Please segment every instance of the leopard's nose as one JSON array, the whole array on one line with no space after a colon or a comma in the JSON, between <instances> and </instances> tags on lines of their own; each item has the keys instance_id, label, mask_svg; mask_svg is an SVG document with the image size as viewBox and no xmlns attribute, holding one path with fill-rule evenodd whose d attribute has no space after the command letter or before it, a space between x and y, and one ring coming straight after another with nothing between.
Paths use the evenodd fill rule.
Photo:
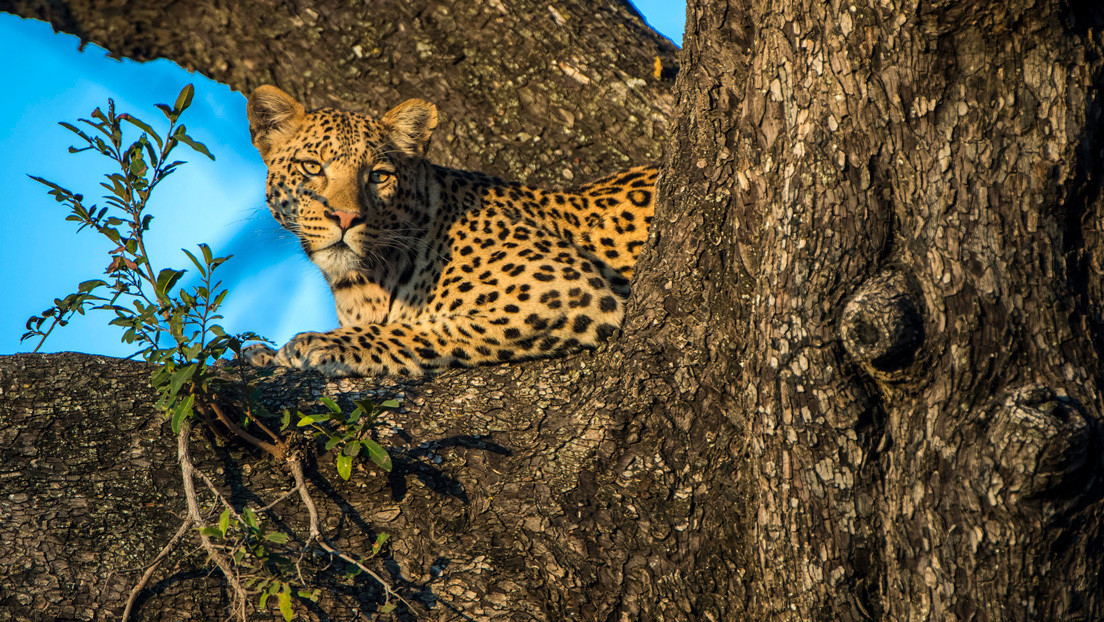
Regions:
<instances>
[{"instance_id":1,"label":"leopard's nose","mask_svg":"<svg viewBox=\"0 0 1104 622\"><path fill-rule=\"evenodd\" d=\"M355 226L364 222L364 217L359 214L337 210L326 210L324 216L328 219L338 224L342 231L346 231Z\"/></svg>"}]
</instances>

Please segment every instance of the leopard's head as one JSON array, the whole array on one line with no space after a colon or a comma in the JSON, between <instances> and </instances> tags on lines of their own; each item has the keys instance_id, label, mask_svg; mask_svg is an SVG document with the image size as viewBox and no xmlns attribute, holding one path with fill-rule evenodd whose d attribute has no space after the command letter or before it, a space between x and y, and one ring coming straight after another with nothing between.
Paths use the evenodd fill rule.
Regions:
<instances>
[{"instance_id":1,"label":"leopard's head","mask_svg":"<svg viewBox=\"0 0 1104 622\"><path fill-rule=\"evenodd\" d=\"M309 257L332 281L387 264L394 255L412 250L416 232L428 223L424 155L438 118L434 104L418 99L406 101L377 119L362 114L327 108L309 111L293 97L278 88L266 85L255 89L247 105L252 140L268 167L267 201L272 214L282 226L296 234Z\"/></svg>"}]
</instances>

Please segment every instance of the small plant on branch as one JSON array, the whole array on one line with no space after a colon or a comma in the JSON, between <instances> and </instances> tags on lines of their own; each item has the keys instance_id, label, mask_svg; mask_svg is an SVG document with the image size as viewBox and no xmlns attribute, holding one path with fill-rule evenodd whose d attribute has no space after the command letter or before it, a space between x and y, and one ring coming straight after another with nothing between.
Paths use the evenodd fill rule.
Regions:
<instances>
[{"instance_id":1,"label":"small plant on branch","mask_svg":"<svg viewBox=\"0 0 1104 622\"><path fill-rule=\"evenodd\" d=\"M213 277L214 271L230 257L215 257L207 244L199 244L199 254L183 249L199 273L200 283L190 288L176 288L187 270L155 267L148 253L145 237L154 218L147 210L154 189L185 162L170 157L181 144L214 160L207 147L190 136L180 119L192 101L194 90L190 84L183 89L173 105L157 104L169 122L164 138L151 125L128 113L117 114L113 100L109 100L106 112L99 108L76 124L60 123L84 143L70 148L70 153L94 151L109 159L116 170L105 175L104 206L88 205L84 196L41 177L30 177L50 188L49 193L71 210L66 220L78 223L78 230L91 229L112 243L105 279L84 280L72 294L56 299L51 307L28 320L23 340L38 338L36 352L56 327L66 325L74 314L84 314L89 310L107 311L114 316L110 323L123 329L122 341L139 346L135 354L158 366L151 379L160 394L157 407L172 414L173 430L178 432L183 418L190 415L198 392L208 391L212 363L231 351L239 352L244 341L260 339L255 334L228 335L218 323L218 310L228 292ZM136 139L127 142L127 125L140 132Z\"/></svg>"},{"instance_id":2,"label":"small plant on branch","mask_svg":"<svg viewBox=\"0 0 1104 622\"><path fill-rule=\"evenodd\" d=\"M375 441L368 436L370 429L382 413L399 407L398 400L388 400L378 405L368 400L356 400L354 409L345 415L340 407L331 398L323 397L322 401L328 411L322 414L306 415L297 411L298 427L309 427L311 436L316 439L326 438L325 449L328 451L336 449L335 465L339 475L346 481L350 478L353 459L365 451L373 462L385 471L390 472L392 468L392 462L387 452ZM285 411L285 428L290 418L290 411Z\"/></svg>"},{"instance_id":3,"label":"small plant on branch","mask_svg":"<svg viewBox=\"0 0 1104 622\"><path fill-rule=\"evenodd\" d=\"M289 434L291 412L286 410L280 431L275 433L263 420L270 414L252 399L235 413L220 403L216 389L230 382L217 362L232 353L240 356L243 343L264 340L253 333L229 334L221 327L219 309L228 293L214 277L215 270L231 257L217 257L205 243L184 252L198 274L195 285L181 286L186 269L158 268L148 254L145 237L154 218L148 211L153 190L184 163L170 157L181 144L214 160L207 148L188 134L180 119L191 103L195 89L188 84L171 105L157 104L169 124L163 134L133 115L116 112L114 101L74 124L60 123L80 139L81 145L69 148L71 153L93 151L110 160L113 169L100 184L106 191L103 206L89 205L84 196L40 177L31 177L49 188L49 194L70 209L66 219L111 241L104 278L88 280L40 314L28 319L23 340L37 338L36 352L57 326L64 326L76 315L99 310L111 314L110 324L121 328L123 342L137 346L135 354L153 365L151 380L159 395L156 407L168 415L175 436L188 514L176 534L153 561L130 593L122 618L128 620L137 597L158 566L190 530L197 535L205 552L230 583L232 616L246 621L249 609L265 610L273 598L285 621L294 619L293 599L317 602L322 592L303 575L304 559L322 558L326 564L339 560L354 574L369 574L384 588L384 603L377 608L381 613L396 609L395 600L411 606L363 562L379 555L388 536L380 533L370 553L362 556L337 549L320 531L316 506L306 486L300 448L283 435ZM295 487L264 507L236 509L206 474L195 468L190 455L191 429L198 415L216 434L233 436L283 462L294 479ZM378 406L364 400L346 415L332 399L324 398L325 414L298 415L298 428L308 426L310 438L326 437L325 450L337 449L336 466L341 478L350 478L352 460L364 452L385 471L391 468L390 456L369 434L380 414L399 405L391 400ZM278 504L296 493L309 515L308 534L298 545L269 518ZM195 480L202 480L211 501L202 507Z\"/></svg>"}]
</instances>

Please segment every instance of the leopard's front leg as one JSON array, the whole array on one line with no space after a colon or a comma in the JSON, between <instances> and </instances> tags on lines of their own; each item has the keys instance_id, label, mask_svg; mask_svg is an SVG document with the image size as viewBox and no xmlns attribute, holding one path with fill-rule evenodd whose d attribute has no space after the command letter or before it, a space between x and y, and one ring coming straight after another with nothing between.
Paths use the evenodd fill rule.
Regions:
<instances>
[{"instance_id":1,"label":"leopard's front leg","mask_svg":"<svg viewBox=\"0 0 1104 622\"><path fill-rule=\"evenodd\" d=\"M448 319L422 324L398 323L343 327L326 333L306 332L295 336L275 354L272 364L299 369L318 371L329 377L396 375L416 377L435 369L443 368L456 363L464 364L476 355L476 350L486 351L485 347L475 346L464 335L486 334L487 330L481 326L472 328L478 322L470 318Z\"/></svg>"},{"instance_id":2,"label":"leopard's front leg","mask_svg":"<svg viewBox=\"0 0 1104 622\"><path fill-rule=\"evenodd\" d=\"M298 369L315 369L329 376L338 377L357 375L347 366L339 362L335 365L332 361L328 361L327 350L337 349L327 345L328 333L308 332L297 335L278 351L264 344L254 344L242 350L241 358L247 364L254 367L282 366Z\"/></svg>"},{"instance_id":3,"label":"leopard's front leg","mask_svg":"<svg viewBox=\"0 0 1104 622\"><path fill-rule=\"evenodd\" d=\"M570 351L596 343L599 337L613 330L613 325L575 319L562 315L546 320L521 322L511 326L500 318L473 315L440 318L418 323L367 324L362 326L348 326L324 333L308 332L297 335L275 354L271 363L293 368L318 371L330 377L394 375L417 377L431 371L454 366L465 366L546 356L555 352Z\"/></svg>"},{"instance_id":4,"label":"leopard's front leg","mask_svg":"<svg viewBox=\"0 0 1104 622\"><path fill-rule=\"evenodd\" d=\"M344 377L370 374L358 373L349 363L359 362L359 355L349 352L341 336L336 334L344 329L327 333L307 332L298 334L276 352L271 364L303 370L316 370L329 377Z\"/></svg>"}]
</instances>

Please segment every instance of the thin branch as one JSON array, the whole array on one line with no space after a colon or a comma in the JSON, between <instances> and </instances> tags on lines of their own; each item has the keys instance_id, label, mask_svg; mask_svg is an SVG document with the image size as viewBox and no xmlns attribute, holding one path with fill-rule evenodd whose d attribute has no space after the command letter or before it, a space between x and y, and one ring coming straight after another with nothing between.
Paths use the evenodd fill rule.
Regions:
<instances>
[{"instance_id":1,"label":"thin branch","mask_svg":"<svg viewBox=\"0 0 1104 622\"><path fill-rule=\"evenodd\" d=\"M270 430L266 425L253 415L251 408L247 407L245 410L246 417L253 423L262 429L273 441L282 446L285 451L287 450L287 444L279 435Z\"/></svg>"},{"instance_id":2,"label":"thin branch","mask_svg":"<svg viewBox=\"0 0 1104 622\"><path fill-rule=\"evenodd\" d=\"M248 599L248 595L245 589L241 584L238 576L229 562L214 546L202 530L204 522L200 514L194 483L194 469L190 456L190 443L191 421L185 417L178 435L178 458L181 468L190 521L200 527L199 536L204 549L220 569L233 588L232 608L241 622L247 622L246 606Z\"/></svg>"},{"instance_id":3,"label":"thin branch","mask_svg":"<svg viewBox=\"0 0 1104 622\"><path fill-rule=\"evenodd\" d=\"M212 399L206 405L210 407L215 413L220 422L228 428L236 435L240 438L261 449L278 459L282 460L286 458L287 450L287 444L281 441L276 444L269 443L254 436L242 428L228 416L225 413ZM273 434L266 429L268 428L263 428L269 435Z\"/></svg>"},{"instance_id":4,"label":"thin branch","mask_svg":"<svg viewBox=\"0 0 1104 622\"><path fill-rule=\"evenodd\" d=\"M294 488L287 491L275 500L267 505L256 510L259 513L266 512L270 510L293 494L294 494L298 491Z\"/></svg>"},{"instance_id":5,"label":"thin branch","mask_svg":"<svg viewBox=\"0 0 1104 622\"><path fill-rule=\"evenodd\" d=\"M155 558L148 566L140 579L130 593L122 617L122 622L128 622L132 608L139 594L162 561L167 557L176 546L192 524L192 520L190 516L184 520L176 533Z\"/></svg>"},{"instance_id":6,"label":"thin branch","mask_svg":"<svg viewBox=\"0 0 1104 622\"><path fill-rule=\"evenodd\" d=\"M392 596L404 604L411 612L415 611L412 605L399 594L379 575L359 561L343 553L329 544L319 529L319 522L317 508L307 489L300 459L295 455L291 455L287 460L291 472L296 482L296 488L304 505L307 509L309 517L309 535L305 546L309 545L311 541L317 541L326 552L356 566L374 579L383 587L385 594L385 599L389 602Z\"/></svg>"},{"instance_id":7,"label":"thin branch","mask_svg":"<svg viewBox=\"0 0 1104 622\"><path fill-rule=\"evenodd\" d=\"M230 511L231 515L239 522L244 522L242 518L233 507L218 490L208 476L203 472L197 469L194 472L201 478L220 504Z\"/></svg>"},{"instance_id":8,"label":"thin branch","mask_svg":"<svg viewBox=\"0 0 1104 622\"><path fill-rule=\"evenodd\" d=\"M225 497L221 493L206 474L197 469L194 472L203 480L208 488L225 508L229 509L233 517L240 522L245 522ZM294 487L281 495L269 504L254 510L258 513L266 512L270 510L293 494L297 492Z\"/></svg>"}]
</instances>

